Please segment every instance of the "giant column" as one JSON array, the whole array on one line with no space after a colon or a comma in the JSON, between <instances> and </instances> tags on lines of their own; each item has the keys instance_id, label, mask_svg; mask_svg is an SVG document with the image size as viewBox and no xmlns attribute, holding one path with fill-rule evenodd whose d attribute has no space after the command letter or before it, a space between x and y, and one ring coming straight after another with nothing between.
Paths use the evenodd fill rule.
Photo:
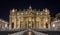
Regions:
<instances>
[{"instance_id":1,"label":"giant column","mask_svg":"<svg viewBox=\"0 0 60 35\"><path fill-rule=\"evenodd\" d=\"M16 29L16 11L18 10L12 9L14 10L10 10L9 21L10 25L9 26L10 29Z\"/></svg>"}]
</instances>

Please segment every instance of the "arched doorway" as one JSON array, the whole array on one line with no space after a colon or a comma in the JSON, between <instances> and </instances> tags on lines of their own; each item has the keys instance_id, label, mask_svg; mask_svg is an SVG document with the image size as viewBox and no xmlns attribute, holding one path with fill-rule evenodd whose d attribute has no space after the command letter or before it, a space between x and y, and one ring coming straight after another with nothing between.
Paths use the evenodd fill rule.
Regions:
<instances>
[{"instance_id":1,"label":"arched doorway","mask_svg":"<svg viewBox=\"0 0 60 35\"><path fill-rule=\"evenodd\" d=\"M46 24L46 28L48 28L48 24L46 22L45 26Z\"/></svg>"},{"instance_id":2,"label":"arched doorway","mask_svg":"<svg viewBox=\"0 0 60 35\"><path fill-rule=\"evenodd\" d=\"M29 30L30 29L32 28L32 24L30 22L28 25Z\"/></svg>"},{"instance_id":3,"label":"arched doorway","mask_svg":"<svg viewBox=\"0 0 60 35\"><path fill-rule=\"evenodd\" d=\"M13 30L14 26L14 23L12 23L11 27Z\"/></svg>"}]
</instances>

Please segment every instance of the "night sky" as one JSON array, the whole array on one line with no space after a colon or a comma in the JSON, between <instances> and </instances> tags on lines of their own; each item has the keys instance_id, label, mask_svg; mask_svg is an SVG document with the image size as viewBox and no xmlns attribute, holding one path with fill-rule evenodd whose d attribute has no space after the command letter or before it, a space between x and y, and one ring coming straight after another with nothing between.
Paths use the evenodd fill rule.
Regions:
<instances>
[{"instance_id":1,"label":"night sky","mask_svg":"<svg viewBox=\"0 0 60 35\"><path fill-rule=\"evenodd\" d=\"M57 0L51 0L53 1L49 0L51 1L47 0L42 1L44 0L29 0L31 1L27 0L23 1L24 0L0 0L0 18L8 21L9 19L9 13L10 9L14 8L17 9L28 9L29 5L31 5L33 9L38 9L36 10L41 9L48 8L50 11L50 15L54 17L54 15L60 12L60 2Z\"/></svg>"}]
</instances>

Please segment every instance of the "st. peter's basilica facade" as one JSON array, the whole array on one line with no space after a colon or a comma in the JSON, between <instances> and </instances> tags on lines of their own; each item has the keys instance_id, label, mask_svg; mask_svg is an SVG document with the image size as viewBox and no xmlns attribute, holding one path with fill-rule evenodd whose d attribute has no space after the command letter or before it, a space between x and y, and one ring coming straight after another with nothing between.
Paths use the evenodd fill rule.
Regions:
<instances>
[{"instance_id":1,"label":"st. peter's basilica facade","mask_svg":"<svg viewBox=\"0 0 60 35\"><path fill-rule=\"evenodd\" d=\"M48 9L46 8L41 11L39 10L41 9L37 10L31 8L33 7L29 6L29 7L26 11L25 9L17 11L17 9L12 8L14 9L10 10L9 21L9 29L50 29L50 14Z\"/></svg>"}]
</instances>

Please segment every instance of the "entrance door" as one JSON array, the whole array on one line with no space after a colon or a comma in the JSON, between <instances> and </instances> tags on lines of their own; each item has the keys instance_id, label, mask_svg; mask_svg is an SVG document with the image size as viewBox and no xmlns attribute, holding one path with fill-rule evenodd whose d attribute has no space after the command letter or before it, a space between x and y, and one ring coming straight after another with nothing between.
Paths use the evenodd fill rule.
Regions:
<instances>
[{"instance_id":1,"label":"entrance door","mask_svg":"<svg viewBox=\"0 0 60 35\"><path fill-rule=\"evenodd\" d=\"M46 22L46 28L48 28L48 24Z\"/></svg>"},{"instance_id":2,"label":"entrance door","mask_svg":"<svg viewBox=\"0 0 60 35\"><path fill-rule=\"evenodd\" d=\"M29 23L28 26L29 29L33 28L32 27L32 23Z\"/></svg>"}]
</instances>

